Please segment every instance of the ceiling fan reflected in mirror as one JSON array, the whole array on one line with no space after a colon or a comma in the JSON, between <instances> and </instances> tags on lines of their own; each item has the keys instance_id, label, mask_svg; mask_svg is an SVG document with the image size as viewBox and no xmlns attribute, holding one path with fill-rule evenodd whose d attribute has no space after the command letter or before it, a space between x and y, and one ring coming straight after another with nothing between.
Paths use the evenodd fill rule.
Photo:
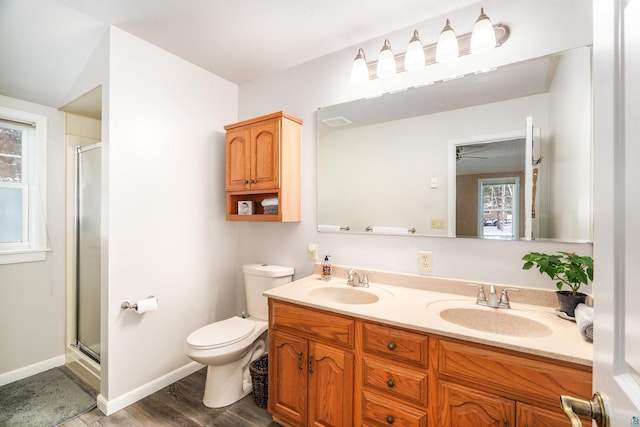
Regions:
<instances>
[{"instance_id":1,"label":"ceiling fan reflected in mirror","mask_svg":"<svg viewBox=\"0 0 640 427\"><path fill-rule=\"evenodd\" d=\"M473 155L479 153L489 150L489 148L477 148L470 150L465 150L463 146L456 146L456 162L466 159L488 159L488 157Z\"/></svg>"}]
</instances>

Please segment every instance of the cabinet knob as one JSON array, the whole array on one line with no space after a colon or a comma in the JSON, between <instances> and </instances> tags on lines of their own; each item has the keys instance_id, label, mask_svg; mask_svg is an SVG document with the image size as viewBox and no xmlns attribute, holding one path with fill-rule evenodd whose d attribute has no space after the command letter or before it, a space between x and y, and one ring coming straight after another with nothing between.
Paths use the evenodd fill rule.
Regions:
<instances>
[{"instance_id":1,"label":"cabinet knob","mask_svg":"<svg viewBox=\"0 0 640 427\"><path fill-rule=\"evenodd\" d=\"M390 350L394 350L395 348L395 343L393 342L388 342L387 347Z\"/></svg>"},{"instance_id":2,"label":"cabinet knob","mask_svg":"<svg viewBox=\"0 0 640 427\"><path fill-rule=\"evenodd\" d=\"M249 182L249 181L245 179L244 182L244 184L248 184Z\"/></svg>"},{"instance_id":3,"label":"cabinet knob","mask_svg":"<svg viewBox=\"0 0 640 427\"><path fill-rule=\"evenodd\" d=\"M386 382L389 387L394 387L395 385L394 381L392 379L388 379Z\"/></svg>"},{"instance_id":4,"label":"cabinet knob","mask_svg":"<svg viewBox=\"0 0 640 427\"><path fill-rule=\"evenodd\" d=\"M251 179L250 182L252 184L254 184L256 181L253 179Z\"/></svg>"},{"instance_id":5,"label":"cabinet knob","mask_svg":"<svg viewBox=\"0 0 640 427\"><path fill-rule=\"evenodd\" d=\"M386 418L386 422L389 424L393 424L395 421L394 417L390 415L389 414Z\"/></svg>"}]
</instances>

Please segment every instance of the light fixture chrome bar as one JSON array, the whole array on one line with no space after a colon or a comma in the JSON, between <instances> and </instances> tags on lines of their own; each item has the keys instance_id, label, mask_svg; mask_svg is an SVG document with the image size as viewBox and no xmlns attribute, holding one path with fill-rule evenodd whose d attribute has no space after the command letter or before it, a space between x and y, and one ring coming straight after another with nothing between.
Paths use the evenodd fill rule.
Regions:
<instances>
[{"instance_id":1,"label":"light fixture chrome bar","mask_svg":"<svg viewBox=\"0 0 640 427\"><path fill-rule=\"evenodd\" d=\"M507 41L510 35L510 30L508 26L501 24L492 25L496 36L496 47L499 47ZM470 32L457 37L459 46L459 57L460 57L470 54L470 42L472 33ZM437 42L424 47L425 59L425 67L436 63L435 56ZM405 53L403 52L398 54L394 55L397 73L405 72L404 67L404 61ZM373 80L377 79L377 60L366 63L369 74L369 79Z\"/></svg>"}]
</instances>

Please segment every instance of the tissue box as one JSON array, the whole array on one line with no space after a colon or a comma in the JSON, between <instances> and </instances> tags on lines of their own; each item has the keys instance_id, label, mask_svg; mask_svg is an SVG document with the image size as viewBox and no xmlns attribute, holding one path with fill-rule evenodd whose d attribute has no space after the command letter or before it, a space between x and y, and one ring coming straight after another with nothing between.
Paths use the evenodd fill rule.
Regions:
<instances>
[{"instance_id":1,"label":"tissue box","mask_svg":"<svg viewBox=\"0 0 640 427\"><path fill-rule=\"evenodd\" d=\"M238 201L238 214L241 215L253 215L255 212L254 205L255 205L253 201Z\"/></svg>"}]
</instances>

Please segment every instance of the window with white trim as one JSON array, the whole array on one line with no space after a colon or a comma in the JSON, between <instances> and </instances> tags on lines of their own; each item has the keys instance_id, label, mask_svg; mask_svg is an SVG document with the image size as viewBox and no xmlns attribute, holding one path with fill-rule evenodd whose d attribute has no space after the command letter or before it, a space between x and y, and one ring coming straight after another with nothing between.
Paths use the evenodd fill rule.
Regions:
<instances>
[{"instance_id":1,"label":"window with white trim","mask_svg":"<svg viewBox=\"0 0 640 427\"><path fill-rule=\"evenodd\" d=\"M47 248L46 207L46 162L47 118L43 116L11 109L0 107L0 264L45 260Z\"/></svg>"}]
</instances>

